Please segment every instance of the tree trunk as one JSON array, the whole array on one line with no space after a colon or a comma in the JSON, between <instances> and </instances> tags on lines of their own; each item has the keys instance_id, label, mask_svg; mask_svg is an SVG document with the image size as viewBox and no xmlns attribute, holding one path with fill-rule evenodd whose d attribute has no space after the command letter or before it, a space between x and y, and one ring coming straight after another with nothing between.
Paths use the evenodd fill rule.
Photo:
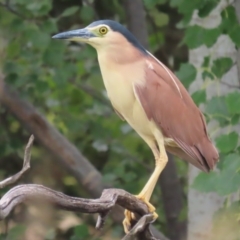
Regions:
<instances>
[{"instance_id":1,"label":"tree trunk","mask_svg":"<svg viewBox=\"0 0 240 240\"><path fill-rule=\"evenodd\" d=\"M176 165L174 159L173 155L168 154L168 159L169 157L168 163L166 167L160 176L160 183L162 194L163 205L167 223L168 233L171 240L179 240L186 239L186 222L180 222L179 217L183 207L183 192L177 173Z\"/></svg>"},{"instance_id":2,"label":"tree trunk","mask_svg":"<svg viewBox=\"0 0 240 240\"><path fill-rule=\"evenodd\" d=\"M147 26L145 18L145 14L146 15L144 7L143 2L142 0L133 0L135 1L129 0L124 0L124 5L126 12L127 21L128 25L128 28L145 48L148 48L148 37Z\"/></svg>"}]
</instances>

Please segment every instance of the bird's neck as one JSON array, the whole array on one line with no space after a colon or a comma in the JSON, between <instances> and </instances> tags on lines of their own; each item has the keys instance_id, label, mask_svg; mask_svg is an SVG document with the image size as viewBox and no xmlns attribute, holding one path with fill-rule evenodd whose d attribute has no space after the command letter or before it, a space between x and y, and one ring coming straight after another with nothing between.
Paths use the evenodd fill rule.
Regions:
<instances>
[{"instance_id":1,"label":"bird's neck","mask_svg":"<svg viewBox=\"0 0 240 240\"><path fill-rule=\"evenodd\" d=\"M104 48L101 48L97 49L97 51L99 63L101 66L101 62L104 62L104 64L109 64L107 63L116 64L122 64L120 65L130 64L138 61L142 59L143 58L143 54L137 49L133 47L130 43L128 43L121 46L117 45L108 46Z\"/></svg>"}]
</instances>

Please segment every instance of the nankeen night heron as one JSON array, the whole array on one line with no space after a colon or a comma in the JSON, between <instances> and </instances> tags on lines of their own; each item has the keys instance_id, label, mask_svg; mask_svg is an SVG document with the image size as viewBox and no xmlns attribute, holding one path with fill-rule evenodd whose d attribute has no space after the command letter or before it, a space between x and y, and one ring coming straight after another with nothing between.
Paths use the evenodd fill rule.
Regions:
<instances>
[{"instance_id":1,"label":"nankeen night heron","mask_svg":"<svg viewBox=\"0 0 240 240\"><path fill-rule=\"evenodd\" d=\"M197 107L182 84L169 68L168 68L143 47L133 35L123 25L111 20L100 20L93 23L82 29L73 30L57 34L52 38L61 39L67 39L73 41L88 43L97 50L98 60L106 90L113 107L118 115L129 123L134 130L138 133L151 149L155 158L155 169L148 181L137 197L146 202L151 212L155 212L155 208L149 203L150 198L160 174L168 162L167 151L189 162L198 168L207 172L212 169L219 158L218 153L208 136L204 116ZM130 227L130 221L134 216L129 211L125 211L124 229L127 233Z\"/></svg>"}]
</instances>

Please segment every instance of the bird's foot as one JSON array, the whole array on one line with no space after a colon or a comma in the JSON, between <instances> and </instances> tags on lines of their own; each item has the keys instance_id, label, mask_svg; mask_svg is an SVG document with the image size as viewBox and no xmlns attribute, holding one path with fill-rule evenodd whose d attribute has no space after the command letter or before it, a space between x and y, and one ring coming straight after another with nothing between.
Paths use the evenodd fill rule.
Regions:
<instances>
[{"instance_id":1,"label":"bird's foot","mask_svg":"<svg viewBox=\"0 0 240 240\"><path fill-rule=\"evenodd\" d=\"M127 234L130 230L131 230L133 221L137 221L136 220L135 214L126 209L124 212L125 218L123 221L124 232ZM158 214L155 212L155 208L148 200L147 202L143 196L137 195L136 197L145 203L148 207L149 212L152 213L153 213L154 219L154 220L158 218Z\"/></svg>"}]
</instances>

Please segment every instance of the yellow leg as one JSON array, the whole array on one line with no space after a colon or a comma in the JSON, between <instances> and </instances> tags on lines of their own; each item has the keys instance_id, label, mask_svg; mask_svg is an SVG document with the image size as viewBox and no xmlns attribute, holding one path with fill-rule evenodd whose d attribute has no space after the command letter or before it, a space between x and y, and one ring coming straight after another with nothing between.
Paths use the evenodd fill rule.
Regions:
<instances>
[{"instance_id":1,"label":"yellow leg","mask_svg":"<svg viewBox=\"0 0 240 240\"><path fill-rule=\"evenodd\" d=\"M151 211L154 215L155 220L158 216L155 212L155 207L151 204L149 202L150 199L156 184L161 173L165 167L167 163L168 159L165 149L164 145L163 138L160 138L158 142L159 146L160 154L155 144L154 145L154 146L149 144L152 150L155 157L156 161L155 169L150 178L142 190L136 197L140 199L145 202L148 206L150 213ZM124 230L127 234L131 227L131 222L133 218L134 220L134 214L127 210L125 210L125 218L123 222Z\"/></svg>"}]
</instances>

